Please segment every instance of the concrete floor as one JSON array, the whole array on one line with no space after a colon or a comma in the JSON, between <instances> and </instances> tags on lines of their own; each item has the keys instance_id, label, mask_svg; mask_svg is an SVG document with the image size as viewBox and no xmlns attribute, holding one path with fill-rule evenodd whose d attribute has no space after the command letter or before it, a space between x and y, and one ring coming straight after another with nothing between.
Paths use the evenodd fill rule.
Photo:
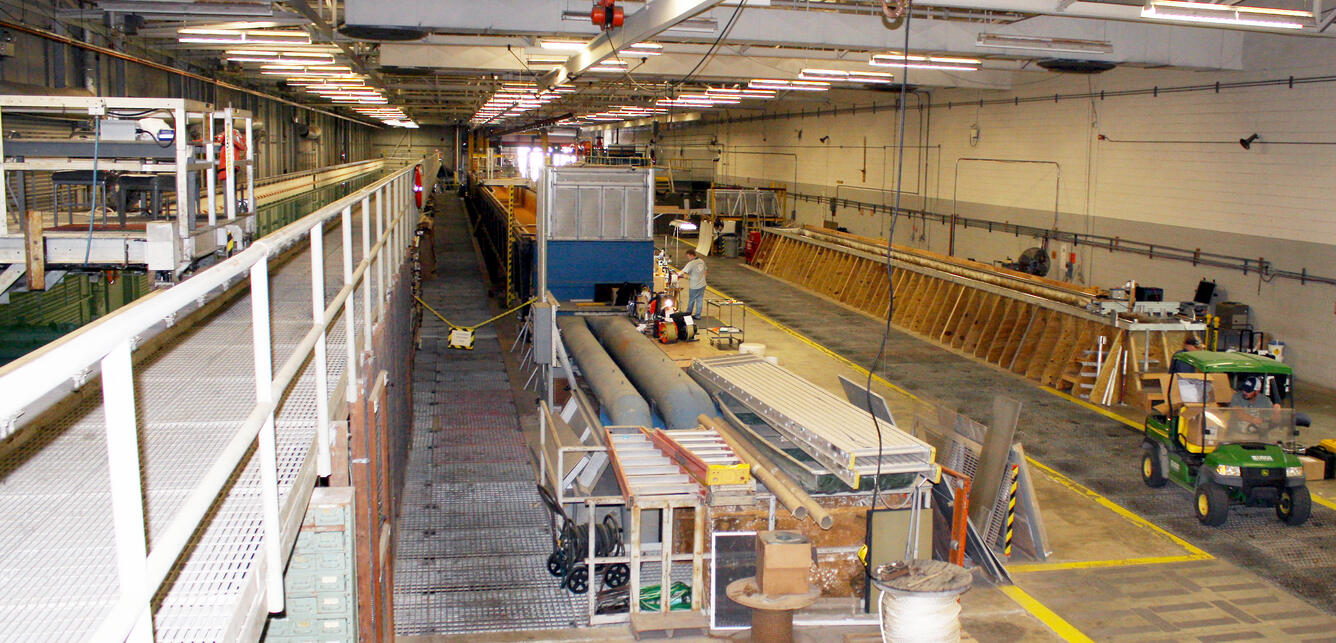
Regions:
<instances>
[{"instance_id":1,"label":"concrete floor","mask_svg":"<svg viewBox=\"0 0 1336 643\"><path fill-rule=\"evenodd\" d=\"M1235 510L1223 529L1201 527L1192 515L1190 493L1179 488L1147 489L1138 478L1139 436L1134 412L1099 412L1036 387L1023 379L893 329L873 388L887 398L893 409L927 399L986 422L995 393L1017 398L1024 404L1018 434L1028 452L1053 555L1044 563L1011 562L1016 585L996 588L980 582L962 597L961 621L969 641L1188 641L1243 640L1330 641L1336 628L1336 566L1331 527L1336 521L1331 509L1316 506L1312 520L1301 528L1282 528L1269 509ZM732 259L709 258L712 296L734 296L748 301L747 341L762 343L784 366L840 395L839 375L862 379L881 339L882 323L757 272ZM509 641L633 640L626 625L600 628L487 635L486 640ZM879 641L875 626L845 628L797 627L799 641ZM685 363L695 357L723 353L703 342L665 346L666 352ZM1336 404L1305 406L1317 393L1301 388L1300 406L1314 412L1316 423L1336 417ZM536 431L531 395L516 390L525 431ZM472 637L400 637L403 641L442 642L481 639ZM503 320L499 330L504 346L514 330ZM518 374L511 356L506 356L513 378ZM749 640L744 632L732 640Z\"/></svg>"},{"instance_id":2,"label":"concrete floor","mask_svg":"<svg viewBox=\"0 0 1336 643\"><path fill-rule=\"evenodd\" d=\"M1331 527L1336 521L1330 507L1315 506L1312 519L1303 527L1283 528L1269 509L1234 510L1224 528L1202 527L1192 515L1190 493L1179 488L1147 489L1138 478L1139 434L1126 423L1044 391L1021 378L892 329L884 365L877 370L885 383L874 387L895 405L912 396L931 399L986 423L993 394L1019 398L1024 405L1018 434L1034 463L1038 493L1054 556L1046 563L1012 564L1018 586L1007 590L977 587L967 595L962 621L978 641L1031 639L1035 622L1042 622L1068 639L1123 640L1248 639L1329 640L1336 623L1336 564ZM734 259L710 258L710 282L722 294L744 299L756 313L748 318L747 340L760 342L788 368L838 393L837 375L863 375L855 364L870 364L881 338L882 323L747 268ZM999 593L1031 616L1027 619L997 608ZM1325 421L1328 409L1318 407L1314 424ZM1301 389L1300 406L1313 395Z\"/></svg>"}]
</instances>

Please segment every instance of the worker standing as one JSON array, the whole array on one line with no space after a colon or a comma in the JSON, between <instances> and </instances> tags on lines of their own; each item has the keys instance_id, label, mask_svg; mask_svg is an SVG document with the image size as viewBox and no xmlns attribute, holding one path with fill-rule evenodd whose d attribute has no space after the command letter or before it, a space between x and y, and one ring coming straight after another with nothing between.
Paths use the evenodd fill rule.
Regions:
<instances>
[{"instance_id":1,"label":"worker standing","mask_svg":"<svg viewBox=\"0 0 1336 643\"><path fill-rule=\"evenodd\" d=\"M688 261L678 274L689 278L688 286L689 290L689 297L686 312L697 318L703 318L703 307L704 293L707 286L707 269L704 261L699 256L695 249L689 249L686 253Z\"/></svg>"}]
</instances>

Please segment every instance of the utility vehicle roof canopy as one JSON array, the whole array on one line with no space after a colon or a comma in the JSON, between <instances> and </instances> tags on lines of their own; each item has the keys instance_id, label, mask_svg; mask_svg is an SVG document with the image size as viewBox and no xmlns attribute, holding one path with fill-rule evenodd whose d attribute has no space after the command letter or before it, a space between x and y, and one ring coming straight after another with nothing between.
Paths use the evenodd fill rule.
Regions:
<instances>
[{"instance_id":1,"label":"utility vehicle roof canopy","mask_svg":"<svg viewBox=\"0 0 1336 643\"><path fill-rule=\"evenodd\" d=\"M1258 373L1278 375L1292 375L1292 370L1290 366L1271 358L1248 353L1207 351L1188 351L1179 353L1174 356L1175 361L1183 362L1191 366L1199 372L1206 373L1220 372L1225 373Z\"/></svg>"}]
</instances>

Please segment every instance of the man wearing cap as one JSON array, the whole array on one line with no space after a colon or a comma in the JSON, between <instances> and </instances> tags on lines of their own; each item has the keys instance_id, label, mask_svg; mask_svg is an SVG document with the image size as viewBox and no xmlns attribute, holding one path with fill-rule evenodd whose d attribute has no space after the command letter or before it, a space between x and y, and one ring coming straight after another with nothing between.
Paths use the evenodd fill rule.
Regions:
<instances>
[{"instance_id":1,"label":"man wearing cap","mask_svg":"<svg viewBox=\"0 0 1336 643\"><path fill-rule=\"evenodd\" d=\"M1195 336L1188 334L1183 341L1181 349L1174 353L1175 358L1179 353L1202 350L1200 342ZM1195 369L1186 363L1172 358L1169 373L1194 373Z\"/></svg>"},{"instance_id":2,"label":"man wearing cap","mask_svg":"<svg viewBox=\"0 0 1336 643\"><path fill-rule=\"evenodd\" d=\"M1252 375L1242 378L1237 389L1230 402L1230 407L1243 408L1271 408L1280 409L1281 405L1277 402L1273 402L1268 397L1261 395L1262 385L1261 378Z\"/></svg>"}]
</instances>

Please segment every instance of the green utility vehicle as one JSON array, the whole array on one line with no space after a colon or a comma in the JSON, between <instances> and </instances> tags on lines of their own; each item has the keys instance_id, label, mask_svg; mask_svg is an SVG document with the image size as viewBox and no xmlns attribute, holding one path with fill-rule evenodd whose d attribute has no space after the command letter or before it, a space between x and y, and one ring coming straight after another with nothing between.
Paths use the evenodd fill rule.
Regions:
<instances>
[{"instance_id":1,"label":"green utility vehicle","mask_svg":"<svg viewBox=\"0 0 1336 643\"><path fill-rule=\"evenodd\" d=\"M1290 525L1300 525L1310 516L1311 502L1302 464L1297 457L1299 428L1309 426L1308 417L1293 412L1292 369L1284 363L1259 355L1205 351L1188 351L1175 354L1173 372L1164 378L1165 402L1156 406L1146 420L1141 468L1143 480L1149 487L1162 487L1169 479L1195 492L1196 517L1205 525L1218 526L1227 520L1229 505L1274 506L1279 519Z\"/></svg>"}]
</instances>

